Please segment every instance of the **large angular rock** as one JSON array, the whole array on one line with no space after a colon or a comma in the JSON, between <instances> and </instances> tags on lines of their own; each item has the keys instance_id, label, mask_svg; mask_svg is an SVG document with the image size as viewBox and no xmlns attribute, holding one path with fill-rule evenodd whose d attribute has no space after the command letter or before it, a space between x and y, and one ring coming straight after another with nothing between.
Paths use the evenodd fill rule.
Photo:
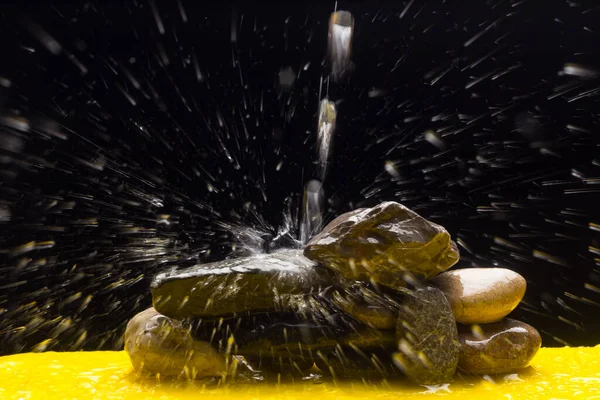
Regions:
<instances>
[{"instance_id":1,"label":"large angular rock","mask_svg":"<svg viewBox=\"0 0 600 400\"><path fill-rule=\"evenodd\" d=\"M374 282L394 288L405 287L405 274L410 274L427 279L448 269L458 261L459 253L455 243L451 239L449 233L441 226L428 221L404 206L395 202L384 202L375 207L359 209L343 214L335 219L308 243L304 251L305 256L339 273L345 278Z\"/></svg>"},{"instance_id":2,"label":"large angular rock","mask_svg":"<svg viewBox=\"0 0 600 400\"><path fill-rule=\"evenodd\" d=\"M327 270L318 266L312 261L303 256L301 250L284 250L274 253L256 255L195 266L181 271L162 273L156 276L151 285L153 304L156 310L172 318L225 316L248 311L269 310L280 309L288 296L318 292L321 288L331 285L331 278Z\"/></svg>"},{"instance_id":3,"label":"large angular rock","mask_svg":"<svg viewBox=\"0 0 600 400\"><path fill-rule=\"evenodd\" d=\"M192 379L211 376L225 376L227 369L225 357L205 341L199 341L193 339L188 328L182 322L171 319L160 314L153 308L149 308L133 317L128 324L124 336L125 349L129 356L135 370L142 375L154 375L159 374L164 377L171 376Z\"/></svg>"},{"instance_id":4,"label":"large angular rock","mask_svg":"<svg viewBox=\"0 0 600 400\"><path fill-rule=\"evenodd\" d=\"M393 357L396 364L411 380L418 384L429 385L448 383L452 381L459 361L459 344L457 327L449 304L443 293L439 289L430 286L418 289L411 295L406 296L403 303L403 311L398 319L396 331L399 351Z\"/></svg>"}]
</instances>

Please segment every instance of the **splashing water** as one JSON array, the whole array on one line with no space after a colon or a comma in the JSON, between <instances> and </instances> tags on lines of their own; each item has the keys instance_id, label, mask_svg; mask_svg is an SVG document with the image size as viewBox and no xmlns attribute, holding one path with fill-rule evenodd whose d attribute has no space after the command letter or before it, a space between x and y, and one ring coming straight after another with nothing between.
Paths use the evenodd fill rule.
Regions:
<instances>
[{"instance_id":1,"label":"splashing water","mask_svg":"<svg viewBox=\"0 0 600 400\"><path fill-rule=\"evenodd\" d=\"M171 4L126 1L122 9L96 2L77 5L45 3L26 10L27 19L1 12L0 131L0 353L40 350L119 349L125 321L149 304L148 283L154 275L166 269L275 250L284 247L300 248L330 216L386 200L396 200L448 228L461 248L460 266L508 266L527 278L530 290L515 316L541 329L545 345L596 344L600 301L600 239L598 132L598 9L582 1L552 2L541 8L535 2L509 1L474 2L468 9L443 0L390 2L378 9L367 3L353 3L333 17L331 4L276 9L255 3L207 12L183 0ZM335 119L323 111L324 100L334 105ZM344 78L352 70L352 86Z\"/></svg>"}]
</instances>

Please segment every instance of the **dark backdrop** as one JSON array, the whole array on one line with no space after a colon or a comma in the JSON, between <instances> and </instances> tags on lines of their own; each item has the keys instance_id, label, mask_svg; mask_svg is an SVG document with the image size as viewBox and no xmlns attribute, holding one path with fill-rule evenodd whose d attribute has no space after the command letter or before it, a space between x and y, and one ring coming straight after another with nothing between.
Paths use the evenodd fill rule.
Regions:
<instances>
[{"instance_id":1,"label":"dark backdrop","mask_svg":"<svg viewBox=\"0 0 600 400\"><path fill-rule=\"evenodd\" d=\"M325 57L328 19L335 3L203 2L176 1L5 3L0 14L0 114L0 354L36 350L112 349L122 346L122 332L127 319L150 304L148 285L153 274L172 265L183 266L233 255L235 232L243 225L271 233L282 227L287 212L297 221L302 185L315 174L315 135L319 92L327 92ZM600 88L599 5L596 1L435 1L341 2L337 6L355 15L354 78L339 85L329 84L329 96L338 102L339 116L329 172L324 184L328 200L327 219L359 206L395 199L448 228L459 244L462 256L459 266L504 266L518 271L529 281L526 299L513 315L539 328L546 346L598 344L599 336L600 271L598 267L599 181ZM290 66L296 75L291 88L280 86L279 73ZM428 130L435 131L442 144L425 140ZM565 69L568 62L580 69Z\"/></svg>"}]
</instances>

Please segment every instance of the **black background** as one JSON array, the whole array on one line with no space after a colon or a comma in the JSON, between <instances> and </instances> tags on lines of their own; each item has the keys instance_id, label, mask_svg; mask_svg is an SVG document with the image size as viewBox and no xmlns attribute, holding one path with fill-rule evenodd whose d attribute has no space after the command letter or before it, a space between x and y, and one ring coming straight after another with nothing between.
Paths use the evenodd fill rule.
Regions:
<instances>
[{"instance_id":1,"label":"black background","mask_svg":"<svg viewBox=\"0 0 600 400\"><path fill-rule=\"evenodd\" d=\"M0 15L0 75L11 82L10 88L0 87L0 111L5 117L19 115L31 122L29 132L0 127L0 209L11 214L0 225L0 354L37 350L113 349L122 346L122 331L127 319L150 304L147 288L152 275L166 267L219 259L235 253L231 247L236 225L274 232L283 224L282 214L289 208L296 219L303 184L315 175L315 133L321 79L326 79L327 22L335 3L217 2L138 2L68 2L5 4ZM597 259L598 237L591 224L600 223L598 180L600 175L599 40L600 3L596 1L417 1L409 2L339 2L338 7L355 15L354 73L350 81L329 85L329 96L338 102L338 122L329 172L324 184L329 206L327 219L356 207L394 199L445 226L459 242L462 258L459 266L503 266L520 272L528 281L528 294L514 315L541 330L545 346L590 345L599 343L600 272ZM52 54L35 35L41 28L62 45L60 54ZM596 77L560 75L566 62L586 66ZM298 75L291 90L278 85L279 71L290 66ZM446 146L441 149L423 139L425 130L436 130ZM22 253L17 247L29 242L54 241L52 246ZM385 171L386 161L395 164L396 177ZM170 214L170 226L158 223L162 214ZM160 32L152 7L160 17L165 33ZM50 135L48 126L57 127L61 135Z\"/></svg>"}]
</instances>

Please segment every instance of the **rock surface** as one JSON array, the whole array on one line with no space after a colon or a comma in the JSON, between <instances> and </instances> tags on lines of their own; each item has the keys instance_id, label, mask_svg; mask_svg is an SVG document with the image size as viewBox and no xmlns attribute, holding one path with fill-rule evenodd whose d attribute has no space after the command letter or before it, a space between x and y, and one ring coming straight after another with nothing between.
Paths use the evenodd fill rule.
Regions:
<instances>
[{"instance_id":1,"label":"rock surface","mask_svg":"<svg viewBox=\"0 0 600 400\"><path fill-rule=\"evenodd\" d=\"M175 376L192 379L210 376L223 376L226 372L226 359L209 344L205 342L193 340L187 328L180 323L162 315L153 308L149 308L133 317L128 324L124 335L125 348L136 371L145 375Z\"/></svg>"},{"instance_id":2,"label":"rock surface","mask_svg":"<svg viewBox=\"0 0 600 400\"><path fill-rule=\"evenodd\" d=\"M448 269L458 261L459 255L456 245L451 239L449 233L441 226L428 221L404 206L395 202L384 202L372 208L358 209L341 215L335 219L308 243L304 251L305 256L337 272L347 279L370 281L393 288L405 287L405 274L410 274L427 279Z\"/></svg>"},{"instance_id":3,"label":"rock surface","mask_svg":"<svg viewBox=\"0 0 600 400\"><path fill-rule=\"evenodd\" d=\"M461 345L459 367L463 372L478 374L497 374L511 372L526 367L533 358L541 346L541 338L536 329L525 323L512 319L506 319L495 323L473 326L459 325L459 340Z\"/></svg>"},{"instance_id":4,"label":"rock surface","mask_svg":"<svg viewBox=\"0 0 600 400\"><path fill-rule=\"evenodd\" d=\"M333 377L347 379L363 381L380 380L396 376L401 376L401 373L391 360L389 353L365 351L358 357L350 357L337 353L331 353L319 358L315 361L315 365L320 369L322 374Z\"/></svg>"},{"instance_id":5,"label":"rock surface","mask_svg":"<svg viewBox=\"0 0 600 400\"><path fill-rule=\"evenodd\" d=\"M521 275L508 269L500 268L468 268L448 271L433 278L431 282L443 291L451 305L455 318L459 323L470 324L488 323L500 320L513 311L523 298L526 290L526 281Z\"/></svg>"},{"instance_id":6,"label":"rock surface","mask_svg":"<svg viewBox=\"0 0 600 400\"><path fill-rule=\"evenodd\" d=\"M370 350L393 350L395 343L395 338L393 332L378 331L369 328L336 336L332 336L323 331L323 327L316 326L306 323L302 323L294 325L283 323L277 323L263 329L259 329L254 340L245 340L236 347L236 353L249 359L264 358L299 360L308 360L314 362L321 355L335 352L342 348L346 348L345 354L350 358L357 358L355 352L362 352Z\"/></svg>"},{"instance_id":7,"label":"rock surface","mask_svg":"<svg viewBox=\"0 0 600 400\"><path fill-rule=\"evenodd\" d=\"M418 289L411 295L407 295L403 303L403 311L398 319L396 331L399 352L393 355L394 362L413 382L423 385L431 385L447 383L451 382L457 368L459 357L459 347L457 327L449 304L444 295L439 289L430 286Z\"/></svg>"},{"instance_id":8,"label":"rock surface","mask_svg":"<svg viewBox=\"0 0 600 400\"><path fill-rule=\"evenodd\" d=\"M380 352L387 355L388 362L392 362L389 355L394 351L397 345L394 331L381 331L368 326L335 308L326 298L314 295L289 306L292 311L271 313L254 313L227 319L214 319L198 321L193 324L193 336L199 340L206 340L222 352L226 352L228 347L230 353L243 357L255 368L268 374L277 373L284 375L301 376L311 368L315 362L342 354L348 363L363 359L372 352ZM229 344L229 338L233 338L233 346Z\"/></svg>"},{"instance_id":9,"label":"rock surface","mask_svg":"<svg viewBox=\"0 0 600 400\"><path fill-rule=\"evenodd\" d=\"M301 250L284 250L274 253L256 255L195 266L181 271L162 273L156 276L151 285L153 304L156 310L172 318L225 316L247 311L268 310L280 309L287 296L315 292L331 284L331 278L327 270L318 266L312 261L303 256Z\"/></svg>"},{"instance_id":10,"label":"rock surface","mask_svg":"<svg viewBox=\"0 0 600 400\"><path fill-rule=\"evenodd\" d=\"M335 290L332 295L332 301L335 306L359 321L373 328L383 330L390 330L395 329L400 305L396 300L375 291L364 284L359 282L348 287Z\"/></svg>"}]
</instances>

